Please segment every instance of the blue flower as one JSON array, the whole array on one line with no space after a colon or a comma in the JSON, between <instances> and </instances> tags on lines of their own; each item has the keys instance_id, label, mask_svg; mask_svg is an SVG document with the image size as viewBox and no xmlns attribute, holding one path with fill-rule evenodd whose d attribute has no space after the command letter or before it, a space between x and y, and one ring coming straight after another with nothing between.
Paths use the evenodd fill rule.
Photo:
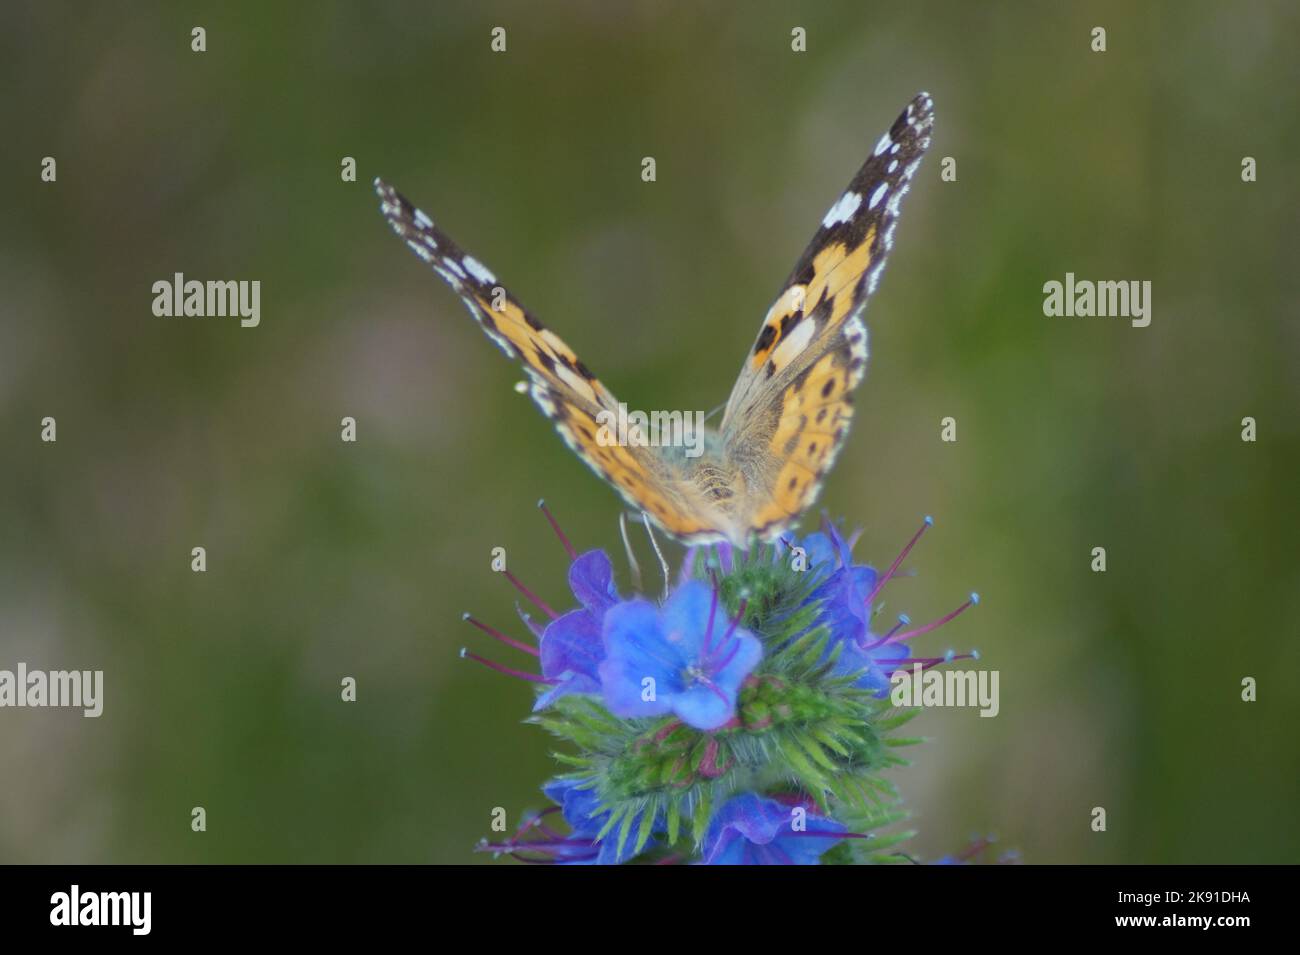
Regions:
<instances>
[{"instance_id":1,"label":"blue flower","mask_svg":"<svg viewBox=\"0 0 1300 955\"><path fill-rule=\"evenodd\" d=\"M832 820L806 812L801 830L796 829L794 808L751 793L745 793L733 797L716 812L706 832L701 862L713 865L818 865L821 855L845 837L846 827Z\"/></svg>"},{"instance_id":2,"label":"blue flower","mask_svg":"<svg viewBox=\"0 0 1300 955\"><path fill-rule=\"evenodd\" d=\"M784 745L786 732L800 745L801 726L822 711L844 712L841 746L824 736L812 738L809 758L857 785L877 786L875 775L889 765L857 754L894 724L872 725L885 709L846 683L885 697L895 670L938 666L960 656L913 657L908 647L980 601L977 594L943 617L913 628L906 616L873 634L882 594L931 522L929 517L894 561L881 571L852 561L854 538L827 520L816 534L781 538L785 549L739 555L728 545L690 548L674 592L659 603L634 594L620 598L609 557L598 549L579 555L543 505L568 558L568 581L578 606L562 616L503 567L503 577L542 615L535 619L516 605L538 643L522 642L467 614L463 619L499 642L536 660L541 672L514 668L463 649L461 654L496 671L541 687L535 710L570 694L589 694L582 711L565 706L539 722L579 749L569 764L586 768L542 787L555 804L524 817L513 836L480 840L478 850L534 864L618 864L639 861L714 864L818 864L835 847L834 861L852 861L845 840L871 838L818 811L809 794L822 784ZM669 817L704 828L703 839L665 840ZM816 650L835 666L811 667L805 649L814 637ZM734 620L718 605L732 593L744 598ZM962 864L975 858L964 852L942 858L938 864ZM754 696L742 718L739 698L742 686Z\"/></svg>"},{"instance_id":3,"label":"blue flower","mask_svg":"<svg viewBox=\"0 0 1300 955\"><path fill-rule=\"evenodd\" d=\"M811 533L801 538L781 538L786 548L778 548L775 553L775 558L780 561L790 561L794 548L801 548L804 552L806 560L806 568L803 572L813 580L822 579L847 560L850 545L846 545L834 525L827 520L824 524L825 530Z\"/></svg>"},{"instance_id":4,"label":"blue flower","mask_svg":"<svg viewBox=\"0 0 1300 955\"><path fill-rule=\"evenodd\" d=\"M870 609L866 602L875 587L877 575L872 567L846 563L820 583L809 596L808 601L820 601L817 623L828 627L834 640L863 644L867 642L870 622Z\"/></svg>"},{"instance_id":5,"label":"blue flower","mask_svg":"<svg viewBox=\"0 0 1300 955\"><path fill-rule=\"evenodd\" d=\"M572 831L570 837L557 843L550 853L556 862L571 864L620 864L634 857L636 838L643 814L637 814L633 819L622 852L618 852L618 835L620 827L616 826L600 841L595 838L610 817L608 811L599 811L599 798L589 781L558 779L543 785L543 792L561 807L562 813ZM652 838L640 851L644 852L655 843ZM657 821L655 830L662 830Z\"/></svg>"},{"instance_id":6,"label":"blue flower","mask_svg":"<svg viewBox=\"0 0 1300 955\"><path fill-rule=\"evenodd\" d=\"M817 573L818 584L804 602L818 605L818 615L813 626L826 626L830 635L827 653L840 648L834 672L842 676L858 675L854 685L883 697L888 691L890 674L910 655L907 647L893 640L886 643L871 632L872 600L878 591L879 576L874 567L852 564L852 540L845 540L835 525L829 521L824 524L825 530L811 535L795 543L808 551L809 571Z\"/></svg>"},{"instance_id":7,"label":"blue flower","mask_svg":"<svg viewBox=\"0 0 1300 955\"><path fill-rule=\"evenodd\" d=\"M593 550L576 557L569 570L569 586L582 606L551 621L542 633L539 650L542 675L551 685L535 702L534 711L543 709L567 694L600 693L599 665L606 656L601 634L604 615L619 599L613 580L613 567L608 557L602 550Z\"/></svg>"},{"instance_id":8,"label":"blue flower","mask_svg":"<svg viewBox=\"0 0 1300 955\"><path fill-rule=\"evenodd\" d=\"M868 634L869 642L865 647L852 642L845 643L832 671L841 676L855 676L854 684L857 688L872 691L876 697L883 699L890 692L890 678L897 671L904 668L912 661L907 646L899 643L881 643L874 635Z\"/></svg>"},{"instance_id":9,"label":"blue flower","mask_svg":"<svg viewBox=\"0 0 1300 955\"><path fill-rule=\"evenodd\" d=\"M606 707L616 715L626 717L650 717L673 713L695 729L710 730L723 726L734 717L738 688L762 658L762 644L752 634L718 617L717 593L701 581L693 580L681 585L661 608L641 598L616 605L605 614L603 632L606 658L598 667Z\"/></svg>"}]
</instances>

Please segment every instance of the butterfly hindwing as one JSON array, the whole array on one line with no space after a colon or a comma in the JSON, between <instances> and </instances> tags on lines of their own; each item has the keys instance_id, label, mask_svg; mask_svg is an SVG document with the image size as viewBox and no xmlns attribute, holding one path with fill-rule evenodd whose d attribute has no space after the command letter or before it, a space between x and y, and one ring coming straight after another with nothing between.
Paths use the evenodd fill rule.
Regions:
<instances>
[{"instance_id":1,"label":"butterfly hindwing","mask_svg":"<svg viewBox=\"0 0 1300 955\"><path fill-rule=\"evenodd\" d=\"M864 375L868 353L866 327L861 317L891 250L901 201L929 143L934 111L929 95L919 93L881 139L843 193L830 208L767 315L728 402L721 429L725 454L741 473L752 505L744 516L749 531L764 539L775 537L815 500L824 478L845 439L853 412L852 393Z\"/></svg>"}]
</instances>

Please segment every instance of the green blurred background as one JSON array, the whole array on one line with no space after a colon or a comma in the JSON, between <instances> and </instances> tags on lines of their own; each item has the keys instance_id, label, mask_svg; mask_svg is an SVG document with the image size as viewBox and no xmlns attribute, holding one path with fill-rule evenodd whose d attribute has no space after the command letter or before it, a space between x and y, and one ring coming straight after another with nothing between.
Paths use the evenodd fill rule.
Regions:
<instances>
[{"instance_id":1,"label":"green blurred background","mask_svg":"<svg viewBox=\"0 0 1300 955\"><path fill-rule=\"evenodd\" d=\"M544 495L574 540L620 553L616 502L511 386L521 375L484 340L453 294L388 233L368 181L386 176L488 265L634 408L712 408L724 399L769 302L826 209L912 94L926 88L937 103L935 142L908 199L892 262L868 314L874 351L854 430L821 503L865 529L857 556L888 562L927 512L937 516L889 607L929 620L978 588L985 603L922 648L976 647L1001 676L1001 715L933 710L915 724L931 739L896 778L916 814L915 853L933 858L989 831L1033 862L1284 862L1300 850L1300 698L1298 517L1300 20L1294 4L597 3L5 4L0 14L0 288L0 667L105 669L105 714L0 709L0 860L11 862L470 862L496 805L518 819L552 768L546 734L526 724L529 688L456 658L463 643L522 666L459 620L466 609L517 633L511 588L488 568L491 547L506 546L511 568L553 603L567 605L562 553L534 505ZM1065 275L1153 281L1153 323L1043 317L1042 284ZM192 278L261 280L262 323L154 317L151 284L178 271ZM38 441L43 416L58 418L57 445ZM339 441L341 416L358 418L357 444ZM1242 677L1259 679L1259 702L1240 702ZM508 52L489 52L491 27L507 28ZM941 417L957 418L958 442L939 442ZM1107 807L1108 832L1089 831L1091 807ZM357 157L358 182L340 182L341 157ZM1090 572L1092 547L1107 547L1109 572ZM1258 443L1239 440L1244 415L1258 418ZM208 548L207 574L190 572L193 546ZM358 703L340 702L342 677L358 679ZM1241 157L1257 158L1259 182L1241 182ZM1108 29L1108 52L1090 51L1091 27ZM958 159L957 182L939 181L942 156ZM38 179L45 155L58 159L57 184ZM808 52L790 52L792 27L807 28ZM207 28L207 53L189 51L194 25ZM208 832L189 831L195 805L207 808ZM657 157L658 182L639 179L645 155Z\"/></svg>"}]
</instances>

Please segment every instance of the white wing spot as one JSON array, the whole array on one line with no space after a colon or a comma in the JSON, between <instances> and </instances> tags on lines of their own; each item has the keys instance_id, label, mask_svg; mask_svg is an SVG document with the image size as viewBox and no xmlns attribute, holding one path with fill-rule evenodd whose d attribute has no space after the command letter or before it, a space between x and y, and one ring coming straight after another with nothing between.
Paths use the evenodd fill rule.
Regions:
<instances>
[{"instance_id":1,"label":"white wing spot","mask_svg":"<svg viewBox=\"0 0 1300 955\"><path fill-rule=\"evenodd\" d=\"M846 331L845 336L849 342L850 354L851 358L860 358L865 362L868 355L866 330L860 318L855 315L846 324Z\"/></svg>"},{"instance_id":2,"label":"white wing spot","mask_svg":"<svg viewBox=\"0 0 1300 955\"><path fill-rule=\"evenodd\" d=\"M811 340L816 330L816 322L808 319L804 319L796 324L791 332L778 346L772 355L772 361L778 371L782 370L796 357L801 353Z\"/></svg>"},{"instance_id":3,"label":"white wing spot","mask_svg":"<svg viewBox=\"0 0 1300 955\"><path fill-rule=\"evenodd\" d=\"M911 188L905 182L890 198L887 204L887 211L892 216L898 216L900 204L903 197Z\"/></svg>"},{"instance_id":4,"label":"white wing spot","mask_svg":"<svg viewBox=\"0 0 1300 955\"><path fill-rule=\"evenodd\" d=\"M845 193L827 213L822 222L823 228L829 228L837 223L849 221L861 204L862 196L854 191Z\"/></svg>"},{"instance_id":5,"label":"white wing spot","mask_svg":"<svg viewBox=\"0 0 1300 955\"><path fill-rule=\"evenodd\" d=\"M531 390L531 397L540 410L549 418L554 417L556 409L546 389L539 385L534 385ZM571 442L572 438L571 434L566 436L566 440Z\"/></svg>"},{"instance_id":6,"label":"white wing spot","mask_svg":"<svg viewBox=\"0 0 1300 955\"><path fill-rule=\"evenodd\" d=\"M461 292L464 283L454 274L443 267L447 260L441 260L435 259L431 263L436 272L459 294Z\"/></svg>"},{"instance_id":7,"label":"white wing spot","mask_svg":"<svg viewBox=\"0 0 1300 955\"><path fill-rule=\"evenodd\" d=\"M573 372L564 363L556 363L555 374L573 391L591 400L595 401L595 394L589 383Z\"/></svg>"},{"instance_id":8,"label":"white wing spot","mask_svg":"<svg viewBox=\"0 0 1300 955\"><path fill-rule=\"evenodd\" d=\"M892 145L892 139L887 131L878 142L872 156L880 156L883 152ZM894 144L896 149L896 144Z\"/></svg>"},{"instance_id":9,"label":"white wing spot","mask_svg":"<svg viewBox=\"0 0 1300 955\"><path fill-rule=\"evenodd\" d=\"M472 257L467 255L462 260L465 269L478 280L485 284L496 284L496 277L484 266L477 260Z\"/></svg>"},{"instance_id":10,"label":"white wing spot","mask_svg":"<svg viewBox=\"0 0 1300 955\"><path fill-rule=\"evenodd\" d=\"M878 283L880 275L883 269L884 261L883 259L868 273L867 292L868 298L875 293Z\"/></svg>"},{"instance_id":11,"label":"white wing spot","mask_svg":"<svg viewBox=\"0 0 1300 955\"><path fill-rule=\"evenodd\" d=\"M423 243L407 238L406 243L411 250L426 263L432 262L433 258L433 254Z\"/></svg>"},{"instance_id":12,"label":"white wing spot","mask_svg":"<svg viewBox=\"0 0 1300 955\"><path fill-rule=\"evenodd\" d=\"M421 210L417 209L416 208L414 216L416 222L422 227L426 229L432 228L434 225L433 221Z\"/></svg>"},{"instance_id":13,"label":"white wing spot","mask_svg":"<svg viewBox=\"0 0 1300 955\"><path fill-rule=\"evenodd\" d=\"M873 193L868 204L868 209L874 209L879 202L888 190L888 183L882 183Z\"/></svg>"}]
</instances>

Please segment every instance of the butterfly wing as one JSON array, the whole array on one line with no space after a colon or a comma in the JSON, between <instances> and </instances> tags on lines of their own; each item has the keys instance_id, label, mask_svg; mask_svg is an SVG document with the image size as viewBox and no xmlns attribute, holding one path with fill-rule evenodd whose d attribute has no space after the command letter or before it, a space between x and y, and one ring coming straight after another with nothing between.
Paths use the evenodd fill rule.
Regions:
<instances>
[{"instance_id":1,"label":"butterfly wing","mask_svg":"<svg viewBox=\"0 0 1300 955\"><path fill-rule=\"evenodd\" d=\"M375 185L385 219L412 251L452 286L485 333L508 357L519 361L528 377L527 393L569 446L590 468L612 485L633 508L649 513L667 532L684 540L703 541L725 537L727 521L690 480L686 480L680 450L601 441L602 411L617 416L618 402L565 342L525 309L482 263L462 250L424 214L388 184L377 178Z\"/></svg>"},{"instance_id":2,"label":"butterfly wing","mask_svg":"<svg viewBox=\"0 0 1300 955\"><path fill-rule=\"evenodd\" d=\"M930 141L934 109L929 95L920 93L885 134L823 220L766 317L729 400L721 426L724 459L738 471L745 488L746 510L740 520L761 539L773 539L812 503L847 434L853 412L852 392L865 374L868 335L861 316L888 257L902 199Z\"/></svg>"}]
</instances>

